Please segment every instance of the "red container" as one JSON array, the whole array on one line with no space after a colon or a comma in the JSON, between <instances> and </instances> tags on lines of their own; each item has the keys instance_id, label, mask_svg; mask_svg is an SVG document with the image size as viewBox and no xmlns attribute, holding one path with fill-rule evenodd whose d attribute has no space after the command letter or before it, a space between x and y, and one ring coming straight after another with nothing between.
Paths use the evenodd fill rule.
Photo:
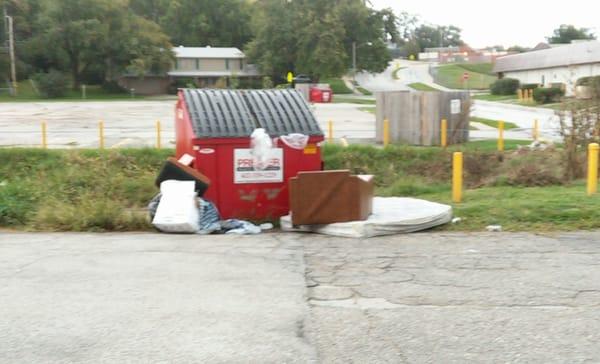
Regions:
<instances>
[{"instance_id":1,"label":"red container","mask_svg":"<svg viewBox=\"0 0 600 364\"><path fill-rule=\"evenodd\" d=\"M203 197L215 203L223 219L234 218L253 220L274 219L289 213L289 195L288 180L302 171L322 170L321 143L324 139L323 135L310 135L308 145L302 149L296 149L288 146L279 139L275 140L273 154L266 169L261 171L254 170L250 150L250 137L204 137L195 134L189 108L181 92L176 107L176 152L178 159L182 154L187 153L195 157L194 167L211 180L211 184Z\"/></svg>"},{"instance_id":2,"label":"red container","mask_svg":"<svg viewBox=\"0 0 600 364\"><path fill-rule=\"evenodd\" d=\"M320 103L328 103L332 102L333 94L331 89L329 88L317 86L310 87L309 98L311 102Z\"/></svg>"}]
</instances>

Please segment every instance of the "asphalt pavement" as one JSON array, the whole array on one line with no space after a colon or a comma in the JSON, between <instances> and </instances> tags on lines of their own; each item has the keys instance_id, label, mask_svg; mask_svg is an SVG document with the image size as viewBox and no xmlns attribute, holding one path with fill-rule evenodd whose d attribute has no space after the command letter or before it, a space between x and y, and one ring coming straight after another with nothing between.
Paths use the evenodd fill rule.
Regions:
<instances>
[{"instance_id":1,"label":"asphalt pavement","mask_svg":"<svg viewBox=\"0 0 600 364\"><path fill-rule=\"evenodd\" d=\"M585 232L548 234L504 233L421 233L363 240L276 232L253 236L207 236L136 233L110 234L40 233L0 233L0 363L108 363L123 362L282 363L498 363L600 363L600 232Z\"/></svg>"}]
</instances>

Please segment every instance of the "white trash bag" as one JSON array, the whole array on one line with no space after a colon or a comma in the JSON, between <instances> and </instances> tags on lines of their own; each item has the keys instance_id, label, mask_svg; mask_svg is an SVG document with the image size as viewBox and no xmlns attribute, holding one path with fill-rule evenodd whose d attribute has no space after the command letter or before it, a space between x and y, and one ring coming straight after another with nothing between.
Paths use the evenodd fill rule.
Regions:
<instances>
[{"instance_id":1,"label":"white trash bag","mask_svg":"<svg viewBox=\"0 0 600 364\"><path fill-rule=\"evenodd\" d=\"M270 137L263 128L257 128L252 132L251 137L251 144L253 160L253 165L255 170L264 170L268 165L269 159L271 155L271 150L273 147L272 141Z\"/></svg>"},{"instance_id":2,"label":"white trash bag","mask_svg":"<svg viewBox=\"0 0 600 364\"><path fill-rule=\"evenodd\" d=\"M162 196L157 208L152 224L160 231L171 233L195 233L200 229L199 222L199 211L196 202L195 181L190 181L167 180L162 182L160 187Z\"/></svg>"}]
</instances>

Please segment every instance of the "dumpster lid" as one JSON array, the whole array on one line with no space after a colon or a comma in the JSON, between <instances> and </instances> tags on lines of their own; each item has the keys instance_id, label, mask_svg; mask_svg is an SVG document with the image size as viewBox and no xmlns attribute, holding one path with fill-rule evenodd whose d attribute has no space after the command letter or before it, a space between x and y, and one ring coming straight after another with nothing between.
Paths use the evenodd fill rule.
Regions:
<instances>
[{"instance_id":1,"label":"dumpster lid","mask_svg":"<svg viewBox=\"0 0 600 364\"><path fill-rule=\"evenodd\" d=\"M203 89L182 89L183 98L189 113L192 125L196 137L201 138L234 137L248 137L255 128L264 128L271 137L295 133L300 133L313 136L323 136L322 132L315 117L304 99L298 91L289 89L279 90L225 90Z\"/></svg>"},{"instance_id":2,"label":"dumpster lid","mask_svg":"<svg viewBox=\"0 0 600 364\"><path fill-rule=\"evenodd\" d=\"M244 137L249 136L256 127L256 125L244 100L239 92L232 90L192 89L182 89L183 97L189 113L194 134L198 137L209 137L213 138L222 137Z\"/></svg>"},{"instance_id":3,"label":"dumpster lid","mask_svg":"<svg viewBox=\"0 0 600 364\"><path fill-rule=\"evenodd\" d=\"M244 92L244 96L250 107L250 111L257 120L259 125L266 130L269 135L274 136L286 135L292 133L299 133L312 136L322 136L323 134L314 115L310 109L306 101L302 96L299 91L292 89L283 89L281 90L271 89L269 90L248 90Z\"/></svg>"}]
</instances>

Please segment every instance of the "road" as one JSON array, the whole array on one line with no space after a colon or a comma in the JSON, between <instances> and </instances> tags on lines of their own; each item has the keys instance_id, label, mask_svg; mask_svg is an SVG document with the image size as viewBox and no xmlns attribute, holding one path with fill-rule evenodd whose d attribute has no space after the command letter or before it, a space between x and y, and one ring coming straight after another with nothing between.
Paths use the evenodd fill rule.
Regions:
<instances>
[{"instance_id":1,"label":"road","mask_svg":"<svg viewBox=\"0 0 600 364\"><path fill-rule=\"evenodd\" d=\"M0 233L0 363L193 362L227 363L244 362L278 363L337 362L374 363L478 363L503 362L575 363L600 362L600 244L600 232L545 234L505 233L424 233L360 240L297 234L271 233L254 236L199 236L147 234Z\"/></svg>"},{"instance_id":2,"label":"road","mask_svg":"<svg viewBox=\"0 0 600 364\"><path fill-rule=\"evenodd\" d=\"M157 120L161 120L162 134L162 146L167 147L175 147L174 122L174 99L160 101L108 101L5 103L0 104L0 146L39 146L41 142L41 122L45 121L47 125L48 145L52 148L70 148L97 147L99 143L98 123L101 119L104 123L105 146L110 147L135 147L154 146L156 142L156 134L155 125ZM375 133L375 119L373 114L360 110L365 105L347 104L314 104L315 115L323 130L327 130L329 121L334 122L334 136L344 136L358 140L373 140Z\"/></svg>"}]
</instances>

